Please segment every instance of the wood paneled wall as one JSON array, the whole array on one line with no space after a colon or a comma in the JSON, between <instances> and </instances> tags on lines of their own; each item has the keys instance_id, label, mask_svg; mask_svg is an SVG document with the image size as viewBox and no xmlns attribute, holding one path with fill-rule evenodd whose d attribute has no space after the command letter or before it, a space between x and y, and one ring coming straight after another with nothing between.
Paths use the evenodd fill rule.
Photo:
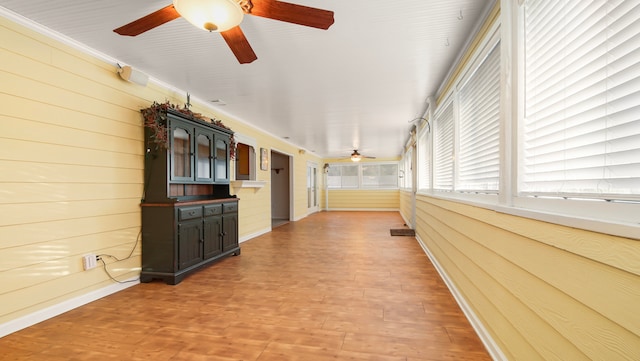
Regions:
<instances>
[{"instance_id":1,"label":"wood paneled wall","mask_svg":"<svg viewBox=\"0 0 640 361\"><path fill-rule=\"evenodd\" d=\"M400 214L404 217L405 221L409 223L411 219L412 207L412 202L411 200L413 195L411 191L406 190L399 191ZM412 229L414 225L410 225Z\"/></svg>"},{"instance_id":2,"label":"wood paneled wall","mask_svg":"<svg viewBox=\"0 0 640 361\"><path fill-rule=\"evenodd\" d=\"M142 196L143 152L141 118L138 110L142 106L141 89L116 79L115 67L0 18L0 109L0 271L0 324L105 286L111 282L101 269L83 271L81 257L86 253L110 254L124 259L133 249L132 257L116 264L107 259L114 274L123 279L136 277L140 267L139 247L134 250L140 227L140 200Z\"/></svg>"},{"instance_id":3,"label":"wood paneled wall","mask_svg":"<svg viewBox=\"0 0 640 361\"><path fill-rule=\"evenodd\" d=\"M507 357L513 360L640 360L640 241L571 228L495 212L490 210L420 195L417 201L417 235L434 257Z\"/></svg>"},{"instance_id":4,"label":"wood paneled wall","mask_svg":"<svg viewBox=\"0 0 640 361\"><path fill-rule=\"evenodd\" d=\"M136 279L140 269L140 250L136 242L140 229L140 202L143 190L144 147L142 118L139 111L154 101L184 104L186 95L150 82L146 87L123 81L116 73L116 66L0 16L0 183L0 333L34 314L48 314L50 309L64 303L78 305L71 300L102 292L114 284L100 267L83 272L82 255L108 253L123 258L134 250L130 259L119 263L107 258L111 272L119 279ZM309 153L299 154L299 149L237 119L221 114L193 99L195 111L221 120L235 131L257 140L257 148L276 149L294 156L294 218L306 217L306 161L323 164L319 158ZM257 179L268 182L264 188L230 189L240 198L239 229L241 241L271 230L269 171L258 171Z\"/></svg>"},{"instance_id":5,"label":"wood paneled wall","mask_svg":"<svg viewBox=\"0 0 640 361\"><path fill-rule=\"evenodd\" d=\"M400 205L399 198L399 190L329 190L329 210L398 210Z\"/></svg>"}]
</instances>

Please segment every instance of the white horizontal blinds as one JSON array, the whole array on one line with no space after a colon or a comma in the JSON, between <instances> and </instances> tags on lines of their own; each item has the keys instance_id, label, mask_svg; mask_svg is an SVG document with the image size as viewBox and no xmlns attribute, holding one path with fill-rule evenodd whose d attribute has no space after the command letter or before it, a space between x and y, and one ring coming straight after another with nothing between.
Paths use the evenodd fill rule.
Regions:
<instances>
[{"instance_id":1,"label":"white horizontal blinds","mask_svg":"<svg viewBox=\"0 0 640 361\"><path fill-rule=\"evenodd\" d=\"M539 0L525 2L525 121L523 129L522 170L519 180L519 190L526 195L583 196L610 199L640 199L640 0L612 1L558 0Z\"/></svg>"},{"instance_id":2,"label":"white horizontal blinds","mask_svg":"<svg viewBox=\"0 0 640 361\"><path fill-rule=\"evenodd\" d=\"M453 105L451 101L435 116L434 127L434 189L443 190L453 190L454 140Z\"/></svg>"},{"instance_id":3,"label":"white horizontal blinds","mask_svg":"<svg viewBox=\"0 0 640 361\"><path fill-rule=\"evenodd\" d=\"M431 188L430 179L431 153L429 139L428 134L429 136L429 131L423 131L420 136L418 140L417 148L418 156L417 160L418 168L418 185L419 189L427 189Z\"/></svg>"},{"instance_id":4,"label":"white horizontal blinds","mask_svg":"<svg viewBox=\"0 0 640 361\"><path fill-rule=\"evenodd\" d=\"M499 140L500 120L500 52L498 43L492 49L468 80L459 91L459 143L457 181L456 190L463 191L497 192L499 187L500 164L499 160L500 144Z\"/></svg>"},{"instance_id":5,"label":"white horizontal blinds","mask_svg":"<svg viewBox=\"0 0 640 361\"><path fill-rule=\"evenodd\" d=\"M362 170L362 186L365 188L398 188L398 164L361 164Z\"/></svg>"},{"instance_id":6,"label":"white horizontal blinds","mask_svg":"<svg viewBox=\"0 0 640 361\"><path fill-rule=\"evenodd\" d=\"M359 184L358 165L334 165L332 164L329 168L327 176L327 182L328 188L340 189L343 188L358 188Z\"/></svg>"}]
</instances>

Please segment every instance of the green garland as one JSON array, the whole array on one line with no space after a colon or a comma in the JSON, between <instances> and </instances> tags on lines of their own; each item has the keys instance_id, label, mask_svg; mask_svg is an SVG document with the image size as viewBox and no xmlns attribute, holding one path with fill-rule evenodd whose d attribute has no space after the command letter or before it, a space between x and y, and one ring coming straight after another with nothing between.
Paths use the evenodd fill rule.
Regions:
<instances>
[{"instance_id":1,"label":"green garland","mask_svg":"<svg viewBox=\"0 0 640 361\"><path fill-rule=\"evenodd\" d=\"M221 122L223 121L213 118L208 120L193 112L186 107L182 108L167 101L163 103L154 102L151 106L140 110L144 118L144 126L150 130L150 139L155 144L157 149L165 150L169 149L169 140L167 126L167 110L170 109L181 113L191 118L205 121L228 130L232 130ZM236 142L232 133L230 136L230 158L235 160Z\"/></svg>"}]
</instances>

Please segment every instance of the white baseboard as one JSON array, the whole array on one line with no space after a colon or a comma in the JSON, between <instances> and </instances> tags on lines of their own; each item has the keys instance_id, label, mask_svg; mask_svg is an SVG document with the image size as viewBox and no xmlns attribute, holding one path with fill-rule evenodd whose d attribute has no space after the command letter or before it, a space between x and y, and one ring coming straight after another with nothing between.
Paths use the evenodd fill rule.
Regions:
<instances>
[{"instance_id":1,"label":"white baseboard","mask_svg":"<svg viewBox=\"0 0 640 361\"><path fill-rule=\"evenodd\" d=\"M135 277L131 279L131 282L123 283L115 283L105 287L71 299L64 301L60 303L18 318L0 325L0 338L56 316L109 295L116 293L132 286L139 284Z\"/></svg>"},{"instance_id":2,"label":"white baseboard","mask_svg":"<svg viewBox=\"0 0 640 361\"><path fill-rule=\"evenodd\" d=\"M483 343L493 360L500 361L508 361L508 359L501 350L498 345L493 339L478 317L476 315L463 296L457 289L455 285L430 251L426 245L418 235L415 236L424 251L442 278L458 304Z\"/></svg>"},{"instance_id":3,"label":"white baseboard","mask_svg":"<svg viewBox=\"0 0 640 361\"><path fill-rule=\"evenodd\" d=\"M399 209L397 208L328 208L330 209L326 209L326 211L371 211L375 212L384 211L399 211Z\"/></svg>"},{"instance_id":4,"label":"white baseboard","mask_svg":"<svg viewBox=\"0 0 640 361\"><path fill-rule=\"evenodd\" d=\"M242 243L251 239L270 232L272 231L271 227L269 227L247 235L245 235L239 238L239 243Z\"/></svg>"}]
</instances>

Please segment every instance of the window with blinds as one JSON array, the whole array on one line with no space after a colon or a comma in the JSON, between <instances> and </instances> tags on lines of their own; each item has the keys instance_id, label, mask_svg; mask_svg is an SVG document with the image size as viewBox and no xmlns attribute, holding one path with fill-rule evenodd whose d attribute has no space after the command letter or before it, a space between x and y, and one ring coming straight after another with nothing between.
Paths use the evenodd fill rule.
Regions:
<instances>
[{"instance_id":1,"label":"window with blinds","mask_svg":"<svg viewBox=\"0 0 640 361\"><path fill-rule=\"evenodd\" d=\"M477 68L459 90L458 94L459 122L459 144L456 186L456 191L466 191L490 193L498 193L500 170L500 49L498 42L493 47Z\"/></svg>"},{"instance_id":2,"label":"window with blinds","mask_svg":"<svg viewBox=\"0 0 640 361\"><path fill-rule=\"evenodd\" d=\"M331 164L328 171L327 178L327 184L328 188L333 189L351 189L358 188L359 184L359 169L358 165L354 165L350 164L347 165Z\"/></svg>"},{"instance_id":3,"label":"window with blinds","mask_svg":"<svg viewBox=\"0 0 640 361\"><path fill-rule=\"evenodd\" d=\"M520 195L532 195L630 200L640 200L640 0L612 1L563 0L525 1L525 55L525 119L520 128L522 140L519 154L520 168L518 181Z\"/></svg>"},{"instance_id":4,"label":"window with blinds","mask_svg":"<svg viewBox=\"0 0 640 361\"><path fill-rule=\"evenodd\" d=\"M412 162L414 154L413 153L413 149L409 149L405 154L401 160L399 164L399 176L400 184L401 188L406 189L412 189L413 185L413 175Z\"/></svg>"},{"instance_id":5,"label":"window with blinds","mask_svg":"<svg viewBox=\"0 0 640 361\"><path fill-rule=\"evenodd\" d=\"M398 188L398 164L370 164L362 163L360 166L362 170L362 188Z\"/></svg>"},{"instance_id":6,"label":"window with blinds","mask_svg":"<svg viewBox=\"0 0 640 361\"><path fill-rule=\"evenodd\" d=\"M449 102L435 115L434 128L434 183L433 188L439 190L453 190L454 180L454 129L453 106L453 102Z\"/></svg>"},{"instance_id":7,"label":"window with blinds","mask_svg":"<svg viewBox=\"0 0 640 361\"><path fill-rule=\"evenodd\" d=\"M398 163L367 163L349 164L334 163L330 164L327 176L327 185L329 189L394 189L398 188Z\"/></svg>"},{"instance_id":8,"label":"window with blinds","mask_svg":"<svg viewBox=\"0 0 640 361\"><path fill-rule=\"evenodd\" d=\"M431 186L431 174L430 170L431 166L431 148L429 140L430 129L428 125L423 132L421 132L417 142L417 148L418 188L421 189L429 189Z\"/></svg>"}]
</instances>

